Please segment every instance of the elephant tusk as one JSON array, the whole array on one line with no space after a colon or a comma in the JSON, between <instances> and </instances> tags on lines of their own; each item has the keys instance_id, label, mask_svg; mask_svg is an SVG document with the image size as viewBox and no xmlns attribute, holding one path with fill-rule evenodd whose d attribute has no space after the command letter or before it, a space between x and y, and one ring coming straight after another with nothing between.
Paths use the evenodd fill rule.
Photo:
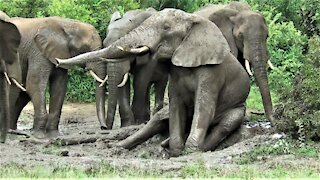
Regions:
<instances>
[{"instance_id":1,"label":"elephant tusk","mask_svg":"<svg viewBox=\"0 0 320 180\"><path fill-rule=\"evenodd\" d=\"M101 83L104 81L96 75L91 69L90 71L89 71L92 77L97 81Z\"/></svg>"},{"instance_id":2,"label":"elephant tusk","mask_svg":"<svg viewBox=\"0 0 320 180\"><path fill-rule=\"evenodd\" d=\"M17 87L23 91L26 92L26 89L18 82L14 79L12 77L12 80Z\"/></svg>"},{"instance_id":3,"label":"elephant tusk","mask_svg":"<svg viewBox=\"0 0 320 180\"><path fill-rule=\"evenodd\" d=\"M110 59L99 57L98 59L105 62L118 63L128 60L126 58L118 59Z\"/></svg>"},{"instance_id":4,"label":"elephant tusk","mask_svg":"<svg viewBox=\"0 0 320 180\"><path fill-rule=\"evenodd\" d=\"M269 59L267 62L268 65L271 69L272 70L276 69L275 68L271 61Z\"/></svg>"},{"instance_id":5,"label":"elephant tusk","mask_svg":"<svg viewBox=\"0 0 320 180\"><path fill-rule=\"evenodd\" d=\"M124 76L123 81L117 86L119 87L123 87L126 83L128 79L128 74L127 72Z\"/></svg>"},{"instance_id":6,"label":"elephant tusk","mask_svg":"<svg viewBox=\"0 0 320 180\"><path fill-rule=\"evenodd\" d=\"M103 80L99 86L100 87L104 86L108 79L108 75L107 74L104 80Z\"/></svg>"},{"instance_id":7,"label":"elephant tusk","mask_svg":"<svg viewBox=\"0 0 320 180\"><path fill-rule=\"evenodd\" d=\"M8 76L7 72L4 72L4 75L9 85L11 85L12 84Z\"/></svg>"},{"instance_id":8,"label":"elephant tusk","mask_svg":"<svg viewBox=\"0 0 320 180\"><path fill-rule=\"evenodd\" d=\"M120 46L118 46L116 47L122 51L129 52L135 54L139 54L144 52L149 51L149 47L145 46L143 46L139 48L132 48L126 49Z\"/></svg>"},{"instance_id":9,"label":"elephant tusk","mask_svg":"<svg viewBox=\"0 0 320 180\"><path fill-rule=\"evenodd\" d=\"M245 60L245 67L247 71L250 76L253 76L253 74L251 70L250 64L248 60Z\"/></svg>"}]
</instances>

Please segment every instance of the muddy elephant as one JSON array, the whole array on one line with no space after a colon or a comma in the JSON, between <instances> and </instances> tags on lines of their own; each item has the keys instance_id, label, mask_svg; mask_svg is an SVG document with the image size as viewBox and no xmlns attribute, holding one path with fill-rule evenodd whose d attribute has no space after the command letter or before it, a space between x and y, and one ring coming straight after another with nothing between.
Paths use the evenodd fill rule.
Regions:
<instances>
[{"instance_id":1,"label":"muddy elephant","mask_svg":"<svg viewBox=\"0 0 320 180\"><path fill-rule=\"evenodd\" d=\"M32 130L35 137L39 138L54 137L59 135L58 127L63 103L67 88L68 75L67 73L69 66L56 67L55 62L55 58L69 58L87 52L101 48L101 40L97 32L93 26L79 21L58 17L49 17L45 18L11 18L10 22L16 25L21 34L21 42L18 50L20 57L20 63L22 71L22 82L25 86L27 92L23 92L13 86L10 90L10 108L11 112L10 129L17 129L17 120L22 110L29 101L33 102L34 110L34 122ZM104 63L97 62L93 63L82 64L101 76L105 76L105 72ZM105 89L99 86L100 83L97 82L96 94L97 100L97 105L104 101ZM46 91L47 85L49 92L49 114L46 108ZM97 111L99 115L101 107L97 106Z\"/></svg>"},{"instance_id":2,"label":"muddy elephant","mask_svg":"<svg viewBox=\"0 0 320 180\"><path fill-rule=\"evenodd\" d=\"M85 62L89 59L104 56L108 62L115 58L121 58L135 54L140 54L144 52L148 52L152 54L152 60L164 61L168 63L170 68L169 93L169 148L172 156L179 156L185 148L194 151L200 150L205 151L210 150L214 150L219 143L240 126L243 121L245 113L245 102L250 90L249 77L245 70L232 54L228 44L221 32L215 24L208 20L199 16L174 9L165 9L149 18L139 26L128 34L106 48L101 50L83 54L67 60L57 60L60 65Z\"/></svg>"},{"instance_id":3,"label":"muddy elephant","mask_svg":"<svg viewBox=\"0 0 320 180\"><path fill-rule=\"evenodd\" d=\"M117 102L118 102L121 121L121 127L123 127L134 124L140 124L149 120L150 116L150 88L153 83L155 87L155 107L154 112L155 112L163 107L164 94L168 79L168 71L165 65L156 61L149 61L150 56L148 53L144 55L138 56L133 55L127 58L127 60L120 63L108 63L107 65L108 83L109 93L107 114L106 123L101 125L101 129L112 129L114 120ZM132 10L127 12L121 17L120 13L116 12L113 14L108 27L105 40L103 42L105 48L128 33L135 28L152 15L156 13L155 9L150 8L146 10ZM130 77L133 77L133 92L132 104L130 107ZM131 72L129 77L127 72Z\"/></svg>"},{"instance_id":4,"label":"muddy elephant","mask_svg":"<svg viewBox=\"0 0 320 180\"><path fill-rule=\"evenodd\" d=\"M268 28L265 19L260 13L252 11L247 3L240 2L231 2L230 4L224 5L215 5L211 4L194 13L208 19L216 24L222 32L231 48L231 52L236 56L238 60L246 69L249 74L254 76L262 97L266 117L272 124L274 120L273 116L272 103L269 87L266 67L267 63L272 68L274 67L269 60L267 46ZM254 74L251 70L250 64L252 65Z\"/></svg>"},{"instance_id":5,"label":"muddy elephant","mask_svg":"<svg viewBox=\"0 0 320 180\"><path fill-rule=\"evenodd\" d=\"M21 70L20 66L16 67L16 70L13 65L19 65L18 48L20 43L21 37L20 33L15 25L9 22L3 21L0 16L0 93L1 91L0 100L0 142L5 142L8 128L8 124L10 119L9 98L9 89L8 85L9 85L13 82L21 82ZM1 10L0 13L1 16Z\"/></svg>"}]
</instances>

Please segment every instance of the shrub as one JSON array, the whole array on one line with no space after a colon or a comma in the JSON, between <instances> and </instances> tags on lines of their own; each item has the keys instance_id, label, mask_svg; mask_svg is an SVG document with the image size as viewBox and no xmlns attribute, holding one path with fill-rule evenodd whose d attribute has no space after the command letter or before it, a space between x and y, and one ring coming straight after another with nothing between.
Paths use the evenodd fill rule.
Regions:
<instances>
[{"instance_id":1,"label":"shrub","mask_svg":"<svg viewBox=\"0 0 320 180\"><path fill-rule=\"evenodd\" d=\"M294 137L298 138L302 141L312 139L318 139L320 136L320 121L319 123L320 115L320 101L319 97L320 93L319 86L320 88L320 83L319 79L320 75L320 37L312 37L308 43L310 48L304 59L303 64L295 74L294 72L294 78L292 82L293 87L286 87L286 91L279 95L282 103L277 106L276 111L277 118L280 119L276 125L279 130L286 132L290 134Z\"/></svg>"}]
</instances>

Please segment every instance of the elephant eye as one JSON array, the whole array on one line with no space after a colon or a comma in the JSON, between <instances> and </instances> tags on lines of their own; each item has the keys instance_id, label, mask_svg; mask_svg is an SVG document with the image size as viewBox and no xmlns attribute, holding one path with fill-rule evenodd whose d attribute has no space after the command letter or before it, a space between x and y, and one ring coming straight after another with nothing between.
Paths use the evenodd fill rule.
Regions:
<instances>
[{"instance_id":1,"label":"elephant eye","mask_svg":"<svg viewBox=\"0 0 320 180\"><path fill-rule=\"evenodd\" d=\"M163 27L163 30L167 31L171 29L169 28L171 28L169 24L165 23Z\"/></svg>"}]
</instances>

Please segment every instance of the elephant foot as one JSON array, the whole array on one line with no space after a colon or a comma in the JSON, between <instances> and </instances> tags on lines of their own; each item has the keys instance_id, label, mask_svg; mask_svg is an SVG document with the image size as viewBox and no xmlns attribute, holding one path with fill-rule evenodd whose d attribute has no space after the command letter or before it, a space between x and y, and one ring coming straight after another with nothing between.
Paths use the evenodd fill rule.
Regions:
<instances>
[{"instance_id":1,"label":"elephant foot","mask_svg":"<svg viewBox=\"0 0 320 180\"><path fill-rule=\"evenodd\" d=\"M61 134L57 129L53 129L55 130L47 130L46 134L48 138L54 138L62 135Z\"/></svg>"},{"instance_id":2,"label":"elephant foot","mask_svg":"<svg viewBox=\"0 0 320 180\"><path fill-rule=\"evenodd\" d=\"M170 153L170 157L177 157L181 155L183 151L183 150L179 148L180 149L175 149L177 148L173 149L171 147L169 151Z\"/></svg>"},{"instance_id":3,"label":"elephant foot","mask_svg":"<svg viewBox=\"0 0 320 180\"><path fill-rule=\"evenodd\" d=\"M33 130L32 135L33 136L38 139L46 139L47 137L46 133L42 130Z\"/></svg>"},{"instance_id":4,"label":"elephant foot","mask_svg":"<svg viewBox=\"0 0 320 180\"><path fill-rule=\"evenodd\" d=\"M108 130L107 126L101 126L100 129L103 130Z\"/></svg>"},{"instance_id":5,"label":"elephant foot","mask_svg":"<svg viewBox=\"0 0 320 180\"><path fill-rule=\"evenodd\" d=\"M189 137L186 142L185 147L186 154L187 153L189 153L201 151L201 148L197 141L193 138L191 138Z\"/></svg>"}]
</instances>

